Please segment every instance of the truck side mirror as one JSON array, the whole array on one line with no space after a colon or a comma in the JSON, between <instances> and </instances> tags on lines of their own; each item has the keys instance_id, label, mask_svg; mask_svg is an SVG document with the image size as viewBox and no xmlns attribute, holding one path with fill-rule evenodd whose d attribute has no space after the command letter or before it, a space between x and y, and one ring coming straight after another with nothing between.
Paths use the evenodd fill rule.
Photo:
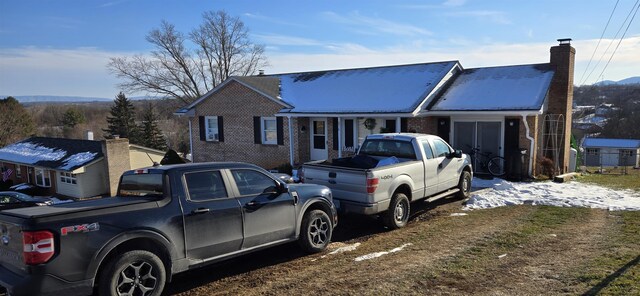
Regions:
<instances>
[{"instance_id":1,"label":"truck side mirror","mask_svg":"<svg viewBox=\"0 0 640 296\"><path fill-rule=\"evenodd\" d=\"M461 158L462 156L462 151L460 150L454 150L454 151L447 154L447 158L451 159L452 158Z\"/></svg>"}]
</instances>

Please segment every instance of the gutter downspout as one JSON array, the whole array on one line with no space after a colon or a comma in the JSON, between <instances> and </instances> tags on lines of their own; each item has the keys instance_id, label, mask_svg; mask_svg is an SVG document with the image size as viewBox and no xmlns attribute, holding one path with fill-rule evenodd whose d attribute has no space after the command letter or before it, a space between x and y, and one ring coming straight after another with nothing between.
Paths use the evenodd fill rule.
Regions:
<instances>
[{"instance_id":1,"label":"gutter downspout","mask_svg":"<svg viewBox=\"0 0 640 296\"><path fill-rule=\"evenodd\" d=\"M530 178L532 175L532 167L533 163L532 163L534 148L534 138L530 136L530 129L525 114L521 114L522 117L526 131L526 138L530 141L529 158L528 174Z\"/></svg>"},{"instance_id":2,"label":"gutter downspout","mask_svg":"<svg viewBox=\"0 0 640 296\"><path fill-rule=\"evenodd\" d=\"M293 132L292 125L291 116L287 116L288 122L289 142L290 145L289 150L290 155L289 156L290 164L293 168L294 164L294 159L293 155L294 151L293 142Z\"/></svg>"},{"instance_id":3,"label":"gutter downspout","mask_svg":"<svg viewBox=\"0 0 640 296\"><path fill-rule=\"evenodd\" d=\"M190 119L190 117L188 121L189 135L189 149L191 157L190 161L191 159L192 163L194 158L193 153L193 145L192 128L192 124Z\"/></svg>"},{"instance_id":4,"label":"gutter downspout","mask_svg":"<svg viewBox=\"0 0 640 296\"><path fill-rule=\"evenodd\" d=\"M338 158L342 158L342 132L343 132L341 127L342 119L341 117L338 117L337 123L338 125Z\"/></svg>"}]
</instances>

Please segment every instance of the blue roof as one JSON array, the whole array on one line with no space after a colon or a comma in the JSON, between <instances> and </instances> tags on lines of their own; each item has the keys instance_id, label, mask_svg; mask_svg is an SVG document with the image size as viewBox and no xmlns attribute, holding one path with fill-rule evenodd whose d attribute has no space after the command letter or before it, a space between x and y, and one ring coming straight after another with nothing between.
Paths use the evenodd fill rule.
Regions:
<instances>
[{"instance_id":1,"label":"blue roof","mask_svg":"<svg viewBox=\"0 0 640 296\"><path fill-rule=\"evenodd\" d=\"M623 139L601 138L586 138L581 146L586 147L599 147L622 148L636 148L634 149L640 148L640 139Z\"/></svg>"},{"instance_id":2,"label":"blue roof","mask_svg":"<svg viewBox=\"0 0 640 296\"><path fill-rule=\"evenodd\" d=\"M413 112L458 63L457 61L442 62L354 69L322 71L272 75L280 79L280 99L291 104L293 108L281 111L281 113L291 112L296 113L398 113Z\"/></svg>"},{"instance_id":3,"label":"blue roof","mask_svg":"<svg viewBox=\"0 0 640 296\"><path fill-rule=\"evenodd\" d=\"M551 64L533 64L527 65L507 66L465 69L453 82L433 106L428 110L439 111L466 111L521 110L540 110L543 105L555 71Z\"/></svg>"}]
</instances>

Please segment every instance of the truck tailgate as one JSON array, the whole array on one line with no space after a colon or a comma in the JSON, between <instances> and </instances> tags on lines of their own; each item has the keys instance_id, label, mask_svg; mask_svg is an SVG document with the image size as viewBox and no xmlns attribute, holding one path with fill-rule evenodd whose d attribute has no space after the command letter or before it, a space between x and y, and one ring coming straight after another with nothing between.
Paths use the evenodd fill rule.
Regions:
<instances>
[{"instance_id":1,"label":"truck tailgate","mask_svg":"<svg viewBox=\"0 0 640 296\"><path fill-rule=\"evenodd\" d=\"M368 198L366 182L367 171L362 169L354 169L333 167L318 165L304 165L304 174L305 182L315 184L327 186L331 189L334 199L359 202L365 202Z\"/></svg>"},{"instance_id":2,"label":"truck tailgate","mask_svg":"<svg viewBox=\"0 0 640 296\"><path fill-rule=\"evenodd\" d=\"M6 221L0 221L0 265L5 268L17 274L25 274L27 266L24 264L23 257L23 241L21 229L19 225Z\"/></svg>"}]
</instances>

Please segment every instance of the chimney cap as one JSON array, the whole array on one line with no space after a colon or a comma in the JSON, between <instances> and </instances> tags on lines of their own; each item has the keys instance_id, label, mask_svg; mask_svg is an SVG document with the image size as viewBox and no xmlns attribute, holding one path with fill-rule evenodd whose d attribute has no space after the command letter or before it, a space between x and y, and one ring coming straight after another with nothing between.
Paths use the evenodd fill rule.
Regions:
<instances>
[{"instance_id":1,"label":"chimney cap","mask_svg":"<svg viewBox=\"0 0 640 296\"><path fill-rule=\"evenodd\" d=\"M264 72L264 70L260 69L259 72L259 74L257 75L261 76L265 75Z\"/></svg>"},{"instance_id":2,"label":"chimney cap","mask_svg":"<svg viewBox=\"0 0 640 296\"><path fill-rule=\"evenodd\" d=\"M560 44L561 45L570 45L570 42L573 40L570 38L560 38L562 39L557 39L557 40Z\"/></svg>"}]
</instances>

